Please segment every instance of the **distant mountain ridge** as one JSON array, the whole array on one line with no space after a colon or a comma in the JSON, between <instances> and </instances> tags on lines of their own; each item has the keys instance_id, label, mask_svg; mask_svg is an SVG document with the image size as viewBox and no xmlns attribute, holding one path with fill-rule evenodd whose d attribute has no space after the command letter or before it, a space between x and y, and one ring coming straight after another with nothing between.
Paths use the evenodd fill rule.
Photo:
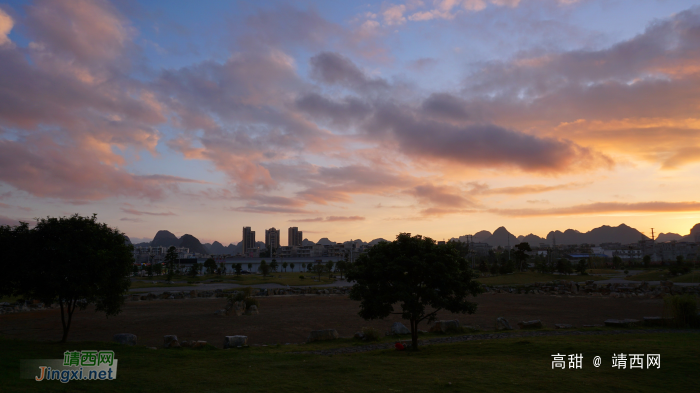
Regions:
<instances>
[{"instance_id":1,"label":"distant mountain ridge","mask_svg":"<svg viewBox=\"0 0 700 393\"><path fill-rule=\"evenodd\" d=\"M470 240L477 242L485 242L492 246L513 246L522 242L527 242L532 246L537 246L541 243L552 245L555 239L557 244L566 245L580 244L585 243L599 245L603 243L619 243L626 244L635 243L640 240L649 238L638 230L623 223L615 227L605 225L586 232L569 229L562 231L550 231L545 239L533 234L515 236L502 226L497 229L492 233L486 230L479 231L472 236L463 235L449 240L466 242ZM220 255L235 255L242 252L242 241L237 244L232 243L225 247L220 242L215 241L211 244L201 244L199 240L192 235L187 234L178 239L174 234L166 230L159 230L151 243L134 243L135 247L159 246L166 247L172 246L189 248L191 252ZM700 222L691 229L689 234L684 236L674 233L660 233L655 240L659 242L674 241L700 241ZM303 239L302 246L311 246L316 244L329 245L338 244L324 237L315 243L307 239ZM351 241L360 245L374 245L387 239L377 238L368 243L358 239ZM264 242L258 241L255 246L265 248ZM347 241L342 244L351 243Z\"/></svg>"}]
</instances>

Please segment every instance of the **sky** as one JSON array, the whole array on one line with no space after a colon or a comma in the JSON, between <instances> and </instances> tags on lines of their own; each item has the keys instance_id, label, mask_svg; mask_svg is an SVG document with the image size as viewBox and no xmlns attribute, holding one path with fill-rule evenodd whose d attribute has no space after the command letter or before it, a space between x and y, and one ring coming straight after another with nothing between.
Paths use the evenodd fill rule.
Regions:
<instances>
[{"instance_id":1,"label":"sky","mask_svg":"<svg viewBox=\"0 0 700 393\"><path fill-rule=\"evenodd\" d=\"M401 231L441 240L505 226L512 234L545 236L549 231L626 224L645 232L686 234L700 219L700 5L682 0L460 0L359 2L353 1L137 1L37 0L0 2L0 226L49 216L92 215L127 234L134 242L151 240L158 230L192 234L204 242L238 243L244 226L251 226L261 241L266 228L280 228L284 245L288 226L297 226L309 240L392 239Z\"/></svg>"}]
</instances>

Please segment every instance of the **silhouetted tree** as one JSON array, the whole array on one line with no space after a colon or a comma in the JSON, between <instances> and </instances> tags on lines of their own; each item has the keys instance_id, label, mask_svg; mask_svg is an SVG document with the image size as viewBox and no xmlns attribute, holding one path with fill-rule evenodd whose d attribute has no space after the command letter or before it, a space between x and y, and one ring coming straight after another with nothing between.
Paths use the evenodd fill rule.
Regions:
<instances>
[{"instance_id":1,"label":"silhouetted tree","mask_svg":"<svg viewBox=\"0 0 700 393\"><path fill-rule=\"evenodd\" d=\"M69 217L39 219L32 230L25 222L16 227L0 226L0 242L3 252L3 272L0 276L0 295L22 296L26 299L40 299L46 304L58 303L61 310L61 320L63 331L62 342L66 342L71 324L73 314L76 309L84 309L90 304L95 304L95 311L103 311L108 317L119 313L131 281L129 275L133 268L133 246L126 243L126 236L117 230L97 221L96 214L86 218L76 214Z\"/></svg>"},{"instance_id":2,"label":"silhouetted tree","mask_svg":"<svg viewBox=\"0 0 700 393\"><path fill-rule=\"evenodd\" d=\"M472 279L476 278L464 257L450 244L437 245L433 239L402 233L392 242L382 242L371 248L366 254L362 254L347 272L347 279L355 282L350 293L350 299L360 301L360 316L366 319L384 318L392 314L398 314L410 321L413 349L417 350L418 324L424 320L431 322L436 318L437 313L443 309L455 313L475 313L477 305L467 301L469 296L475 296L483 291L481 285ZM395 304L400 304L401 312L394 312Z\"/></svg>"}]
</instances>

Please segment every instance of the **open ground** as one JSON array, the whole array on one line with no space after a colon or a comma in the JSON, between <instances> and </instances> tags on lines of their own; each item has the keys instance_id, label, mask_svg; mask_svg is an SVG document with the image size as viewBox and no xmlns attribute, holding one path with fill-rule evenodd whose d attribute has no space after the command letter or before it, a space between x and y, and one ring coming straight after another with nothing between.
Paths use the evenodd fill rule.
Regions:
<instances>
[{"instance_id":1,"label":"open ground","mask_svg":"<svg viewBox=\"0 0 700 393\"><path fill-rule=\"evenodd\" d=\"M120 315L108 318L90 308L75 313L68 341L108 341L117 333L137 334L139 345L162 346L163 335L174 334L181 340L204 340L218 347L222 347L223 337L229 335L247 335L251 344L299 343L306 340L311 330L336 329L341 337L349 337L363 327L373 327L385 332L395 320L404 322L398 314L384 320L365 321L358 316L359 303L344 296L282 296L260 297L260 315L220 317L213 313L224 307L226 300L222 298L206 298L126 302ZM657 316L662 314L663 300L655 299L592 297L581 297L499 294L489 294L473 299L479 306L476 314L468 315L439 312L438 319L458 319L465 325L477 325L486 330L493 329L495 319L500 316L507 318L514 325L517 321L539 319L550 329L556 323L567 323L579 327L585 324L602 324L606 318L641 318L645 316ZM0 315L0 335L9 338L36 340L58 341L61 337L60 310L51 310ZM428 331L428 324L422 323L419 328Z\"/></svg>"}]
</instances>

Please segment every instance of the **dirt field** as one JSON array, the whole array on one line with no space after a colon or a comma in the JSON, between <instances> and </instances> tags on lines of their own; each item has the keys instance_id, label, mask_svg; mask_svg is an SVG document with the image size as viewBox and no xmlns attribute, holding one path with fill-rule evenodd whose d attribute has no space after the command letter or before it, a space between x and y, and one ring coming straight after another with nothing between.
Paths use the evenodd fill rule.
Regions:
<instances>
[{"instance_id":1,"label":"dirt field","mask_svg":"<svg viewBox=\"0 0 700 393\"><path fill-rule=\"evenodd\" d=\"M132 333L137 335L139 345L162 346L162 335L175 334L181 340L204 340L221 348L224 335L247 335L251 344L297 343L305 341L311 330L335 328L343 337L351 336L365 325L387 331L393 321L401 321L400 316L394 315L384 320L365 321L357 315L359 303L342 296L291 296L260 298L260 315L222 318L213 313L225 306L225 299L192 299L127 302L120 315L108 318L89 309L75 312L68 341L109 341L116 333ZM601 324L607 318L638 318L661 315L663 300L598 298L497 294L480 296L477 300L479 307L475 315L457 315L446 312L439 313L439 319L458 319L464 324L478 324L484 329L493 329L495 317L505 316L513 325L522 320L540 319L547 327L557 323L568 323L579 327L585 324ZM0 315L0 333L6 337L58 341L61 335L60 310L42 311ZM418 329L428 330L428 324L422 323Z\"/></svg>"}]
</instances>

